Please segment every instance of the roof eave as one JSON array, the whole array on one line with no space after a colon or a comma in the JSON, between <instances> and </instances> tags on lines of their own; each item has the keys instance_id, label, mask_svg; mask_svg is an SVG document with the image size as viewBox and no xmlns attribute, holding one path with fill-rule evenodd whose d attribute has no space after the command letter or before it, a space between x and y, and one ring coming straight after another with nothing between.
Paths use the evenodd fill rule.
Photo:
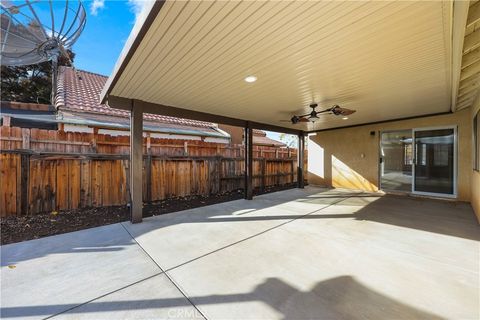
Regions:
<instances>
[{"instance_id":1,"label":"roof eave","mask_svg":"<svg viewBox=\"0 0 480 320\"><path fill-rule=\"evenodd\" d=\"M208 132L204 131L200 128L197 130L193 129L177 128L170 128L157 126L153 126L148 124L144 124L143 131L164 134L186 135L190 136L209 137L224 139L229 140L230 136L217 131L215 128L210 128L216 131L214 132ZM115 130L128 131L130 128L129 124L121 123L106 122L88 119L81 119L65 118L63 119L56 119L55 122L60 123L75 125L79 125L91 127L95 127L110 130Z\"/></svg>"}]
</instances>

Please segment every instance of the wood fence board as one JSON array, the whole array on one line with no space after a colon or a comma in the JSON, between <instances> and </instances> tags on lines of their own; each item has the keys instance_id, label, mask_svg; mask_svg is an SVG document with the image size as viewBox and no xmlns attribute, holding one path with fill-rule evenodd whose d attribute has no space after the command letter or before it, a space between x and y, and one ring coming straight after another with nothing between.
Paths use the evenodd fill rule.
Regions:
<instances>
[{"instance_id":1,"label":"wood fence board","mask_svg":"<svg viewBox=\"0 0 480 320\"><path fill-rule=\"evenodd\" d=\"M91 161L85 160L80 160L80 188L79 193L80 191L79 207L92 207L91 186Z\"/></svg>"},{"instance_id":2,"label":"wood fence board","mask_svg":"<svg viewBox=\"0 0 480 320\"><path fill-rule=\"evenodd\" d=\"M8 127L0 127L0 146L3 151L0 155L0 178L2 179L0 199L0 216L21 214L21 206L27 207L29 214L67 209L127 204L130 198L129 187L129 137L100 134ZM168 198L195 195L205 196L244 188L244 149L242 145L229 145L190 140L163 139L150 137L149 152L151 158L145 157L143 178L144 195L151 194L151 202ZM297 178L296 150L292 149L254 146L254 187L262 189L269 186L285 184L295 182ZM30 151L21 150L23 146L30 144ZM22 174L22 162L26 173ZM145 153L147 140L145 137ZM26 192L28 196L20 196Z\"/></svg>"},{"instance_id":3,"label":"wood fence board","mask_svg":"<svg viewBox=\"0 0 480 320\"><path fill-rule=\"evenodd\" d=\"M1 170L0 174L2 194L0 198L0 205L2 209L1 216L6 216L17 212L17 172L16 168L19 157L19 155L9 154L2 154L1 158Z\"/></svg>"},{"instance_id":4,"label":"wood fence board","mask_svg":"<svg viewBox=\"0 0 480 320\"><path fill-rule=\"evenodd\" d=\"M69 195L70 199L69 203L71 209L76 209L80 207L80 201L81 179L81 160L72 160L70 170L70 179L69 177L70 185Z\"/></svg>"}]
</instances>

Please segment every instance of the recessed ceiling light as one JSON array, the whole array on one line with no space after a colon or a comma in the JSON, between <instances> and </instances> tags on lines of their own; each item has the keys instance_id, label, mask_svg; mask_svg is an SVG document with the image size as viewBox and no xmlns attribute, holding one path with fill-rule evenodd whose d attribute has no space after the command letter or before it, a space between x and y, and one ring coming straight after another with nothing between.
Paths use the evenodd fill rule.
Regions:
<instances>
[{"instance_id":1,"label":"recessed ceiling light","mask_svg":"<svg viewBox=\"0 0 480 320\"><path fill-rule=\"evenodd\" d=\"M348 120L349 118L345 116L346 117L342 117L343 120Z\"/></svg>"},{"instance_id":2,"label":"recessed ceiling light","mask_svg":"<svg viewBox=\"0 0 480 320\"><path fill-rule=\"evenodd\" d=\"M249 83L252 83L256 81L257 79L257 77L252 75L245 77L245 79L244 80Z\"/></svg>"}]
</instances>

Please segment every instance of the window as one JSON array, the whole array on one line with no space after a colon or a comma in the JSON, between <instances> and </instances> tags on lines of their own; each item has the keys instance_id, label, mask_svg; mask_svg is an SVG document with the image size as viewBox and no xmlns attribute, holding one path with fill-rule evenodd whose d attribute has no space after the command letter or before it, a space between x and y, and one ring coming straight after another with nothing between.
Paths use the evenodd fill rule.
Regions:
<instances>
[{"instance_id":1,"label":"window","mask_svg":"<svg viewBox=\"0 0 480 320\"><path fill-rule=\"evenodd\" d=\"M473 169L477 171L480 171L480 109L475 116L474 118L473 129L473 144L474 142L473 148L474 146L473 153Z\"/></svg>"}]
</instances>

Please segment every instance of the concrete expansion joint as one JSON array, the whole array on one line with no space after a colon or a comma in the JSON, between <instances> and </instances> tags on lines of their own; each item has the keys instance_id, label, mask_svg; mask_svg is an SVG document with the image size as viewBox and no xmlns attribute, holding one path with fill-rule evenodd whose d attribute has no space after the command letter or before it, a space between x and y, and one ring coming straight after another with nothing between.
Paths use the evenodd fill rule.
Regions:
<instances>
[{"instance_id":1,"label":"concrete expansion joint","mask_svg":"<svg viewBox=\"0 0 480 320\"><path fill-rule=\"evenodd\" d=\"M307 213L284 222L245 238L204 254L180 264L164 270L136 239L122 223L119 223L122 227L132 239L135 243L156 266L159 270L159 272L114 290L72 307L63 311L44 318L45 319L50 319L100 299L133 286L161 275L165 275L167 278L177 289L199 314L206 319L208 319L203 311L200 310L198 306L194 304L187 293L168 273L168 272L186 265L190 263L211 255L220 251L231 247L264 234L290 223L328 208L353 197L353 195L336 201L321 208Z\"/></svg>"},{"instance_id":2,"label":"concrete expansion joint","mask_svg":"<svg viewBox=\"0 0 480 320\"><path fill-rule=\"evenodd\" d=\"M124 229L130 236L133 240L142 250L150 259L161 271L160 275L161 274L164 274L167 278L177 289L192 306L204 319L208 319L207 318L199 308L197 307L186 293L173 279L155 260L145 249L135 238L122 223L121 224Z\"/></svg>"},{"instance_id":3,"label":"concrete expansion joint","mask_svg":"<svg viewBox=\"0 0 480 320\"><path fill-rule=\"evenodd\" d=\"M198 260L238 244L257 237L271 231L281 227L292 222L310 215L323 210L329 207L337 204L348 199L352 198L352 196L336 201L320 209L315 210L295 218L286 221L257 233L229 244L194 258L165 270L165 272L171 271L178 268L182 267L190 263Z\"/></svg>"},{"instance_id":4,"label":"concrete expansion joint","mask_svg":"<svg viewBox=\"0 0 480 320\"><path fill-rule=\"evenodd\" d=\"M115 293L133 286L138 284L156 277L164 273L163 270L162 272L156 273L152 275L134 282L104 294L72 307L52 315L44 318L45 320L53 318L85 305Z\"/></svg>"}]
</instances>

